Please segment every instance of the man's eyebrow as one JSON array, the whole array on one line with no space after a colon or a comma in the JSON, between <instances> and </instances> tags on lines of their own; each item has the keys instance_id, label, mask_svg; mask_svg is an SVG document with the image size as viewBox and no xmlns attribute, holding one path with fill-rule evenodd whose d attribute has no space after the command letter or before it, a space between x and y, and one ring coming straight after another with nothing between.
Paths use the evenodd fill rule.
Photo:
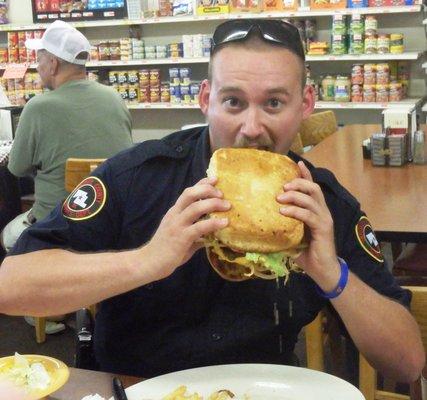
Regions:
<instances>
[{"instance_id":1,"label":"man's eyebrow","mask_svg":"<svg viewBox=\"0 0 427 400\"><path fill-rule=\"evenodd\" d=\"M278 87L276 88L269 89L265 92L270 95L273 94L282 94L289 97L290 95L289 91L286 88L282 87ZM236 86L224 86L220 88L219 93L221 94L233 92L242 92L242 89Z\"/></svg>"},{"instance_id":2,"label":"man's eyebrow","mask_svg":"<svg viewBox=\"0 0 427 400\"><path fill-rule=\"evenodd\" d=\"M290 94L288 90L286 88L282 87L277 87L279 88L274 88L267 90L267 93L270 94L283 94L287 96L290 96Z\"/></svg>"},{"instance_id":3,"label":"man's eyebrow","mask_svg":"<svg viewBox=\"0 0 427 400\"><path fill-rule=\"evenodd\" d=\"M236 86L224 86L219 89L219 93L237 92L241 92L242 90L242 89Z\"/></svg>"}]
</instances>

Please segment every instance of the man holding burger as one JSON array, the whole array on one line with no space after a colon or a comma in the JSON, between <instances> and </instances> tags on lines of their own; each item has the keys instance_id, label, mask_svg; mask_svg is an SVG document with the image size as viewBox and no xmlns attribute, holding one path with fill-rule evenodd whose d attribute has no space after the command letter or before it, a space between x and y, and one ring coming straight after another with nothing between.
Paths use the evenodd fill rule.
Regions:
<instances>
[{"instance_id":1,"label":"man holding burger","mask_svg":"<svg viewBox=\"0 0 427 400\"><path fill-rule=\"evenodd\" d=\"M425 361L418 327L407 309L411 295L397 285L385 266L379 248L365 243L370 226L358 203L335 179L329 171L318 169L288 151L302 120L310 115L315 105L312 87L305 85L304 54L297 28L279 20L236 20L223 23L215 30L208 78L201 85L200 104L210 126L177 132L162 140L145 142L107 161L79 186L47 219L28 229L0 269L0 311L9 314L44 315L69 312L92 303L99 303L95 336L95 353L102 370L148 377L176 370L206 365L246 362L293 363L293 349L299 332L329 300L340 316L357 347L379 371L400 381L413 381L418 377ZM233 227L231 211L244 199L245 188L228 198L218 160L207 171L213 151L225 148L252 148L251 152L287 154L297 163L295 178L272 190L275 209L259 219L270 218L272 213L284 223L274 229L275 236L291 230L282 227L295 220L305 225L306 237L292 256L304 273L292 273L286 284L284 279L248 279L236 282L223 279L210 266L204 247L220 236L222 241L229 240L230 234L217 235ZM243 179L242 174L259 174L264 163L251 158L245 164L241 158L234 163L243 169L255 162L259 166L239 175L259 196L271 189L259 190L262 179ZM249 250L251 266L272 254ZM271 275L267 268L256 266L257 273ZM91 199L90 206L82 203L82 193ZM248 256L226 252L234 260ZM255 228L261 232L267 224L261 224ZM243 249L230 247L240 253Z\"/></svg>"}]
</instances>

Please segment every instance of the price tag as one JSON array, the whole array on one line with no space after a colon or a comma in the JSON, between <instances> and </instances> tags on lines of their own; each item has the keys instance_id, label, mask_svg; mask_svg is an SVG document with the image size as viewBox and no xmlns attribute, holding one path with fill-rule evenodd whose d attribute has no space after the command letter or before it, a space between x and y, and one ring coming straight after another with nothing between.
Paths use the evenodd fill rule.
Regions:
<instances>
[{"instance_id":1,"label":"price tag","mask_svg":"<svg viewBox=\"0 0 427 400\"><path fill-rule=\"evenodd\" d=\"M8 64L5 69L5 71L3 75L3 79L20 79L24 78L24 76L27 70L29 65L27 63L24 63L20 64Z\"/></svg>"}]
</instances>

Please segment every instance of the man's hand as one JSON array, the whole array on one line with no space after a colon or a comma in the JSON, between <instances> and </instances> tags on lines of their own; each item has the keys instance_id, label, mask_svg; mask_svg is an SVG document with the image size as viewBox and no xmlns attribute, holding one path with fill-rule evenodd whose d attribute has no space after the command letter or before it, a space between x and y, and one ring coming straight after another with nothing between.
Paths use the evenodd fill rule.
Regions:
<instances>
[{"instance_id":1,"label":"man's hand","mask_svg":"<svg viewBox=\"0 0 427 400\"><path fill-rule=\"evenodd\" d=\"M151 240L146 247L159 261L158 265L159 269L154 272L158 275L156 278L161 279L168 276L179 266L189 260L196 250L203 247L202 238L206 235L223 228L229 223L226 218L218 218L204 219L203 217L208 214L215 211L227 211L231 206L229 202L222 199L223 194L213 186L217 183L217 178L204 178L192 187L185 189L174 205L164 216L156 232Z\"/></svg>"},{"instance_id":2,"label":"man's hand","mask_svg":"<svg viewBox=\"0 0 427 400\"><path fill-rule=\"evenodd\" d=\"M332 290L337 284L340 274L335 248L333 220L320 187L318 184L314 183L311 174L302 161L298 163L302 177L295 179L291 182L284 185L284 189L285 193L280 194L277 199L280 203L285 205L280 209L281 214L300 220L308 227L310 232L309 239L309 247L300 256L296 261L305 271L310 276L326 291Z\"/></svg>"}]
</instances>

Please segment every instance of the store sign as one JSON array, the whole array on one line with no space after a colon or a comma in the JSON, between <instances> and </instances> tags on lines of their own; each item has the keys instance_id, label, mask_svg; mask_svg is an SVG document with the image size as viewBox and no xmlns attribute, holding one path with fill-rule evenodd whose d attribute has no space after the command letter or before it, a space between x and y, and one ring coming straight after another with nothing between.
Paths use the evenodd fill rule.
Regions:
<instances>
[{"instance_id":1,"label":"store sign","mask_svg":"<svg viewBox=\"0 0 427 400\"><path fill-rule=\"evenodd\" d=\"M28 68L28 64L27 63L23 63L21 64L7 64L5 70L5 71L2 77L4 79L23 79L26 72Z\"/></svg>"},{"instance_id":2,"label":"store sign","mask_svg":"<svg viewBox=\"0 0 427 400\"><path fill-rule=\"evenodd\" d=\"M33 16L34 23L41 22L51 22L60 19L66 21L75 21L113 19L122 19L127 17L127 0L65 0L32 0Z\"/></svg>"}]
</instances>

